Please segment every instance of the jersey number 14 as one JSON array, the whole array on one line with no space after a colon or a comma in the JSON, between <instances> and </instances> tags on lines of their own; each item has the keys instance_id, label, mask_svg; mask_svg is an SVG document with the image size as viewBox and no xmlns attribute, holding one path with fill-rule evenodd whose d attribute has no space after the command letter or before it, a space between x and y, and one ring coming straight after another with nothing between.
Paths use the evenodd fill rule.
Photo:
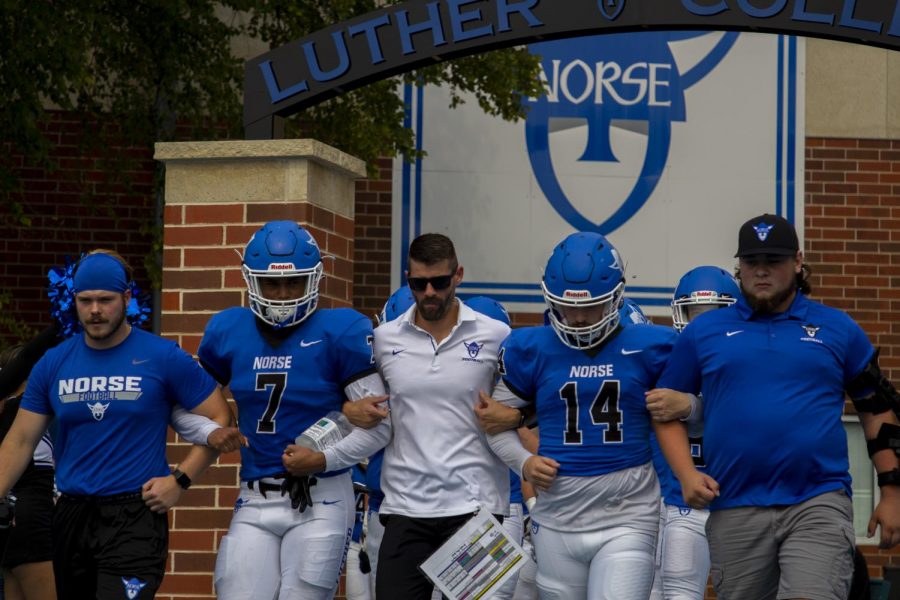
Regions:
<instances>
[{"instance_id":1,"label":"jersey number 14","mask_svg":"<svg viewBox=\"0 0 900 600\"><path fill-rule=\"evenodd\" d=\"M620 382L616 380L605 380L590 406L590 414L592 425L604 425L603 438L603 443L621 443L623 439L621 427L622 413L618 406L620 391ZM564 444L569 445L578 445L582 443L582 431L579 427L579 407L577 382L569 381L560 388L559 393L566 406L566 428L564 432Z\"/></svg>"}]
</instances>

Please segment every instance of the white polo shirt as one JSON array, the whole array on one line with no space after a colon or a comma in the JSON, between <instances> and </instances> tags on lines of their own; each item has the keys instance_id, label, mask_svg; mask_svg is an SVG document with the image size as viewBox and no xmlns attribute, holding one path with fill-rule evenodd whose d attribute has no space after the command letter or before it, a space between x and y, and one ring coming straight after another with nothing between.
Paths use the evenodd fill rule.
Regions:
<instances>
[{"instance_id":1,"label":"white polo shirt","mask_svg":"<svg viewBox=\"0 0 900 600\"><path fill-rule=\"evenodd\" d=\"M507 514L509 506L509 470L491 450L473 412L480 390L491 393L495 382L498 349L510 330L506 324L483 315L460 303L458 321L448 337L438 345L431 335L414 324L415 305L399 318L375 328L375 360L390 392L390 418L372 430L359 429L325 452L328 471L353 464L369 455L390 439L385 451L381 483L385 498L379 512L415 517L439 517L466 514L482 507L495 514Z\"/></svg>"}]
</instances>

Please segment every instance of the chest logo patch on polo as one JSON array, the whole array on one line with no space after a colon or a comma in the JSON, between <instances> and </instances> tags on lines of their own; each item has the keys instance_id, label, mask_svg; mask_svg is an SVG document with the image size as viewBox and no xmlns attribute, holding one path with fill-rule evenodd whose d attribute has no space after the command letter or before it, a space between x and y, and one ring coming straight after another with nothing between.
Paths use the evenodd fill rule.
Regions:
<instances>
[{"instance_id":1,"label":"chest logo patch on polo","mask_svg":"<svg viewBox=\"0 0 900 600\"><path fill-rule=\"evenodd\" d=\"M472 343L462 342L467 351L470 358L475 359L477 358L484 344L483 343L471 342Z\"/></svg>"},{"instance_id":2,"label":"chest logo patch on polo","mask_svg":"<svg viewBox=\"0 0 900 600\"><path fill-rule=\"evenodd\" d=\"M822 344L822 340L816 338L817 332L822 328L811 324L803 324L802 327L806 333L806 337L801 337L801 341L805 341L817 343Z\"/></svg>"}]
</instances>

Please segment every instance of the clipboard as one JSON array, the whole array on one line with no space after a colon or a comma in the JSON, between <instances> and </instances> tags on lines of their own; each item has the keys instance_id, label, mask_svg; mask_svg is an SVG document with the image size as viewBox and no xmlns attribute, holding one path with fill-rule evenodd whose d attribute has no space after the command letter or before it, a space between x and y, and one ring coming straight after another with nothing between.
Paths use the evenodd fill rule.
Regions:
<instances>
[{"instance_id":1,"label":"clipboard","mask_svg":"<svg viewBox=\"0 0 900 600\"><path fill-rule=\"evenodd\" d=\"M501 586L518 572L531 558L525 551L508 533L494 516L486 510L480 510L427 559L419 566L422 571L449 600L477 600L490 598Z\"/></svg>"}]
</instances>

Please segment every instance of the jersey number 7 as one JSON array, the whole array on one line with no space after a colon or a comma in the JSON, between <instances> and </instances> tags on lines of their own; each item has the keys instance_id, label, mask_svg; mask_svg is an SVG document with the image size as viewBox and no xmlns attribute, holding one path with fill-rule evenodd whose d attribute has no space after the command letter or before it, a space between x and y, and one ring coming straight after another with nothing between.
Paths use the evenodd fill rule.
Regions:
<instances>
[{"instance_id":1,"label":"jersey number 7","mask_svg":"<svg viewBox=\"0 0 900 600\"><path fill-rule=\"evenodd\" d=\"M621 443L623 438L620 426L622 419L622 413L618 406L620 391L620 382L616 380L605 380L593 401L590 407L591 422L595 425L604 425L603 443ZM566 428L564 434L564 445L580 445L582 441L582 432L579 428L579 408L577 382L569 381L562 386L559 391L560 398L566 403Z\"/></svg>"},{"instance_id":2,"label":"jersey number 7","mask_svg":"<svg viewBox=\"0 0 900 600\"><path fill-rule=\"evenodd\" d=\"M256 378L255 387L256 391L263 391L269 388L269 399L265 410L262 416L258 421L257 429L257 433L264 434L272 434L276 433L276 423L275 416L279 408L286 387L287 373L257 373Z\"/></svg>"}]
</instances>

